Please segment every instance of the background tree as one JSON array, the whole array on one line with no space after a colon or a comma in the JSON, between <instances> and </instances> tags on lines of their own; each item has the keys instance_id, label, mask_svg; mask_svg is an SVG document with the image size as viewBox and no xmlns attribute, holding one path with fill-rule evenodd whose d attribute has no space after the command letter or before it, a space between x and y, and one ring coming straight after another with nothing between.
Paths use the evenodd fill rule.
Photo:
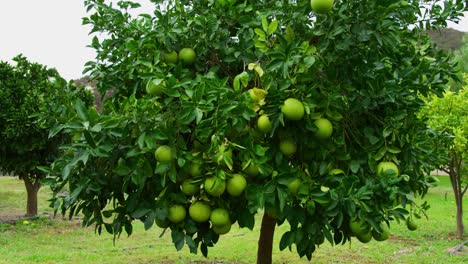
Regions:
<instances>
[{"instance_id":1,"label":"background tree","mask_svg":"<svg viewBox=\"0 0 468 264\"><path fill-rule=\"evenodd\" d=\"M44 114L53 119L54 114L60 114L67 108L66 104L72 102L69 97L72 93L65 80L61 78L57 71L36 63L29 62L24 56L20 55L12 59L13 65L6 62L0 62L0 171L16 175L24 181L27 192L27 205L26 216L37 216L37 194L41 185L40 181L47 175L36 167L40 166L49 166L59 153L59 147L67 136L61 135L49 140L48 135L52 123L38 116Z\"/></svg>"},{"instance_id":2,"label":"background tree","mask_svg":"<svg viewBox=\"0 0 468 264\"><path fill-rule=\"evenodd\" d=\"M455 58L459 66L460 71L464 73L468 73L468 37L464 37L462 44L462 45L459 49L454 52Z\"/></svg>"},{"instance_id":3,"label":"background tree","mask_svg":"<svg viewBox=\"0 0 468 264\"><path fill-rule=\"evenodd\" d=\"M414 230L413 220L428 206L416 204L415 197L426 193L432 180L428 175L438 161L438 156L430 151L431 139L425 123L415 115L425 103L419 96L442 95L450 77L454 77L454 67L444 52L438 52L421 29L445 25L447 19L456 19L467 6L463 1L449 2L444 6L425 10L418 1L344 1L313 3L314 11L309 1L155 1L154 13L132 17L128 11L139 4L129 1L120 1L115 5L100 0L84 1L91 14L83 22L92 26L92 32L104 33L95 37L91 45L97 52L96 61L87 63L87 69L102 94L113 88L116 93L104 106L102 113L78 103L66 118L67 122L58 125L54 131L63 130L74 135L74 142L67 147L67 154L52 165L48 182L56 193L53 202L55 209L73 215L82 213L85 226L95 224L98 233L104 228L118 237L123 231L131 235L133 220L141 220L147 229L155 224L171 230L172 240L179 251L186 243L191 252L205 254L236 221L240 227L254 228L256 213L264 211L259 242L258 263L271 263L271 251L275 226L288 223L290 229L281 237L280 250L295 247L299 255L311 258L315 248L326 240L333 244L345 243L355 237L363 242L388 239L390 222L403 219ZM71 192L66 196L56 194L68 184Z\"/></svg>"},{"instance_id":4,"label":"background tree","mask_svg":"<svg viewBox=\"0 0 468 264\"><path fill-rule=\"evenodd\" d=\"M464 74L468 74L468 37L464 37L463 39L462 46L457 50L455 50L453 54L454 60L457 63L459 71L459 77L462 81L461 82L457 82L455 81L451 83L450 88L452 91L456 92L462 89L467 83L466 78L462 78Z\"/></svg>"},{"instance_id":5,"label":"background tree","mask_svg":"<svg viewBox=\"0 0 468 264\"><path fill-rule=\"evenodd\" d=\"M431 97L427 105L421 113L427 120L428 125L432 128L441 133L440 140L434 141L439 147L446 151L449 161L442 166L442 171L446 172L449 176L454 191L456 206L457 237L462 238L464 233L463 214L463 198L468 188L468 169L466 165L466 160L468 153L468 86L465 85L458 93L447 91L443 98L435 97ZM465 81L468 76L465 74Z\"/></svg>"}]
</instances>

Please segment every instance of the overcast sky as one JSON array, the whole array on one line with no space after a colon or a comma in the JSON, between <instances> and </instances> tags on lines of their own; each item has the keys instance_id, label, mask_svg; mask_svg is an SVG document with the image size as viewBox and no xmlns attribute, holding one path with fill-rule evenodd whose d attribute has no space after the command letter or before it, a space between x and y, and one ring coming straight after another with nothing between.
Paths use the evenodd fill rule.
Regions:
<instances>
[{"instance_id":1,"label":"overcast sky","mask_svg":"<svg viewBox=\"0 0 468 264\"><path fill-rule=\"evenodd\" d=\"M88 34L89 28L82 26L81 18L87 15L82 0L3 0L0 5L0 61L7 61L21 53L31 61L40 63L52 68L56 68L65 79L76 79L82 77L83 66L86 62L94 59L94 53L92 49L86 47L90 42L91 38ZM468 19L467 14L458 25L450 26L462 31L468 32ZM147 13L151 13L149 0L141 0Z\"/></svg>"}]
</instances>

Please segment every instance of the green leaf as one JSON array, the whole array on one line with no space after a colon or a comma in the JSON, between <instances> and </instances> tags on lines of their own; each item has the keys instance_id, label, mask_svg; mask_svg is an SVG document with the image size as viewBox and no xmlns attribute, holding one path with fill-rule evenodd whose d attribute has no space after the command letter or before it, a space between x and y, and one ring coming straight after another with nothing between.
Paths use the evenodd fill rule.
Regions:
<instances>
[{"instance_id":1,"label":"green leaf","mask_svg":"<svg viewBox=\"0 0 468 264\"><path fill-rule=\"evenodd\" d=\"M155 222L155 215L153 211L151 211L147 216L147 217L144 222L144 229L147 230L151 228Z\"/></svg>"},{"instance_id":2,"label":"green leaf","mask_svg":"<svg viewBox=\"0 0 468 264\"><path fill-rule=\"evenodd\" d=\"M286 231L281 238L280 241L279 247L280 251L281 251L292 245L296 240L295 233L291 231Z\"/></svg>"},{"instance_id":3,"label":"green leaf","mask_svg":"<svg viewBox=\"0 0 468 264\"><path fill-rule=\"evenodd\" d=\"M378 161L382 159L385 155L387 151L387 146L386 148L385 146L381 148L374 156L374 160Z\"/></svg>"},{"instance_id":4,"label":"green leaf","mask_svg":"<svg viewBox=\"0 0 468 264\"><path fill-rule=\"evenodd\" d=\"M246 227L252 231L255 225L255 219L254 214L250 213L249 210L243 210L239 213L237 221L238 220L239 227L243 228Z\"/></svg>"},{"instance_id":5,"label":"green leaf","mask_svg":"<svg viewBox=\"0 0 468 264\"><path fill-rule=\"evenodd\" d=\"M197 107L196 109L195 107L196 120L196 124L199 124L203 117L203 113L201 109Z\"/></svg>"},{"instance_id":6,"label":"green leaf","mask_svg":"<svg viewBox=\"0 0 468 264\"><path fill-rule=\"evenodd\" d=\"M259 40L264 41L266 41L266 36L265 32L262 29L256 28L255 27L254 31L256 35L257 35Z\"/></svg>"},{"instance_id":7,"label":"green leaf","mask_svg":"<svg viewBox=\"0 0 468 264\"><path fill-rule=\"evenodd\" d=\"M245 72L243 72L239 74L235 77L233 82L234 90L238 90L241 89L241 84L243 89L244 88L247 87L249 81L249 77L248 73L244 71Z\"/></svg>"},{"instance_id":8,"label":"green leaf","mask_svg":"<svg viewBox=\"0 0 468 264\"><path fill-rule=\"evenodd\" d=\"M281 212L282 212L287 202L289 196L287 192L282 188L276 188L277 192L277 196L279 204L279 208Z\"/></svg>"},{"instance_id":9,"label":"green leaf","mask_svg":"<svg viewBox=\"0 0 468 264\"><path fill-rule=\"evenodd\" d=\"M274 33L275 32L276 32L278 26L278 22L277 20L273 20L273 22L272 20L268 27L268 30L266 31L268 35L270 35Z\"/></svg>"},{"instance_id":10,"label":"green leaf","mask_svg":"<svg viewBox=\"0 0 468 264\"><path fill-rule=\"evenodd\" d=\"M186 236L186 242L189 247L190 253L196 254L197 252L197 244L191 236L187 235Z\"/></svg>"},{"instance_id":11,"label":"green leaf","mask_svg":"<svg viewBox=\"0 0 468 264\"><path fill-rule=\"evenodd\" d=\"M64 181L67 180L70 174L72 167L72 165L71 164L67 164L63 169L61 174L62 178Z\"/></svg>"},{"instance_id":12,"label":"green leaf","mask_svg":"<svg viewBox=\"0 0 468 264\"><path fill-rule=\"evenodd\" d=\"M349 163L351 164L349 165L351 170L353 173L357 173L358 172L360 168L360 164L359 161L355 160L353 160Z\"/></svg>"},{"instance_id":13,"label":"green leaf","mask_svg":"<svg viewBox=\"0 0 468 264\"><path fill-rule=\"evenodd\" d=\"M285 32L285 36L288 41L288 42L292 42L295 38L295 34L293 28L289 24L286 28Z\"/></svg>"},{"instance_id":14,"label":"green leaf","mask_svg":"<svg viewBox=\"0 0 468 264\"><path fill-rule=\"evenodd\" d=\"M142 218L144 216L150 212L151 210L147 208L138 208L136 211L132 212L131 216L136 219Z\"/></svg>"},{"instance_id":15,"label":"green leaf","mask_svg":"<svg viewBox=\"0 0 468 264\"><path fill-rule=\"evenodd\" d=\"M309 56L305 58L304 57L304 62L306 67L310 67L314 64L316 60L314 56Z\"/></svg>"},{"instance_id":16,"label":"green leaf","mask_svg":"<svg viewBox=\"0 0 468 264\"><path fill-rule=\"evenodd\" d=\"M64 127L64 125L56 125L58 126L54 126L49 132L48 139L52 138L56 135L61 132Z\"/></svg>"},{"instance_id":17,"label":"green leaf","mask_svg":"<svg viewBox=\"0 0 468 264\"><path fill-rule=\"evenodd\" d=\"M96 144L93 137L89 131L87 130L86 130L82 132L84 133L83 134L88 144L89 144L91 148L96 148Z\"/></svg>"},{"instance_id":18,"label":"green leaf","mask_svg":"<svg viewBox=\"0 0 468 264\"><path fill-rule=\"evenodd\" d=\"M388 146L390 147L387 147L387 151L394 154L397 154L401 152L401 149L397 147L392 146Z\"/></svg>"},{"instance_id":19,"label":"green leaf","mask_svg":"<svg viewBox=\"0 0 468 264\"><path fill-rule=\"evenodd\" d=\"M75 104L75 108L81 120L86 121L90 120L89 119L88 114L86 107L83 102L84 101L78 100L77 100Z\"/></svg>"},{"instance_id":20,"label":"green leaf","mask_svg":"<svg viewBox=\"0 0 468 264\"><path fill-rule=\"evenodd\" d=\"M261 17L262 27L264 32L268 32L269 25L268 24L267 18L264 16Z\"/></svg>"},{"instance_id":21,"label":"green leaf","mask_svg":"<svg viewBox=\"0 0 468 264\"><path fill-rule=\"evenodd\" d=\"M171 234L172 240L175 246L177 251L179 251L183 248L185 240L185 236L183 232L179 230L175 229L176 230L172 230Z\"/></svg>"},{"instance_id":22,"label":"green leaf","mask_svg":"<svg viewBox=\"0 0 468 264\"><path fill-rule=\"evenodd\" d=\"M163 163L159 162L156 167L155 172L155 174L162 174L170 170L171 164L169 163Z\"/></svg>"}]
</instances>

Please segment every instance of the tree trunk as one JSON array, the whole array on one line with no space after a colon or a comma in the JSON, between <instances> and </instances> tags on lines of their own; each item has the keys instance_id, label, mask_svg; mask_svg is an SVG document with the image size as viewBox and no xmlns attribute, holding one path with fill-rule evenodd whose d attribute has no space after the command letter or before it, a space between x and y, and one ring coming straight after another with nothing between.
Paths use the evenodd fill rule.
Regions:
<instances>
[{"instance_id":1,"label":"tree trunk","mask_svg":"<svg viewBox=\"0 0 468 264\"><path fill-rule=\"evenodd\" d=\"M276 223L276 219L270 216L266 213L264 213L262 220L261 228L260 233L260 237L258 243L257 260L257 264L272 264L272 252L273 240Z\"/></svg>"},{"instance_id":2,"label":"tree trunk","mask_svg":"<svg viewBox=\"0 0 468 264\"><path fill-rule=\"evenodd\" d=\"M456 233L458 238L462 239L464 234L463 213L463 201L464 191L462 187L461 181L461 167L462 161L453 149L451 153L451 158L449 168L449 175L453 190L456 204L456 215L457 231Z\"/></svg>"},{"instance_id":3,"label":"tree trunk","mask_svg":"<svg viewBox=\"0 0 468 264\"><path fill-rule=\"evenodd\" d=\"M462 198L460 195L460 198L456 201L457 207L456 222L457 220L457 234L458 238L462 239L463 237L464 232L463 215L463 211Z\"/></svg>"},{"instance_id":4,"label":"tree trunk","mask_svg":"<svg viewBox=\"0 0 468 264\"><path fill-rule=\"evenodd\" d=\"M27 208L26 215L27 217L36 216L38 213L38 192L40 188L41 187L40 182L38 179L34 179L34 180L27 176L23 176L25 177L22 177L23 181L24 181L27 192Z\"/></svg>"}]
</instances>

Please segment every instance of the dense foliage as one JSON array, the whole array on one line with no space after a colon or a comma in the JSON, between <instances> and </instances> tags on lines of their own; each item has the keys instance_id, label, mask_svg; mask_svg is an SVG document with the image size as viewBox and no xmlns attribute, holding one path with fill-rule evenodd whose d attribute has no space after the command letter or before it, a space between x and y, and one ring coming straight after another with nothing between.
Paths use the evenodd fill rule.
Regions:
<instances>
[{"instance_id":1,"label":"dense foliage","mask_svg":"<svg viewBox=\"0 0 468 264\"><path fill-rule=\"evenodd\" d=\"M424 9L418 1L336 1L330 13L318 14L311 10L310 1L241 1L229 0L155 1L155 13L133 16L127 11L139 4L122 0L115 5L99 0L84 1L91 14L83 22L92 26L92 32L106 33L95 37L91 45L97 52L96 61L87 63L87 69L102 93L114 89L115 95L105 104L102 114L79 103L67 118L68 122L57 127L75 135L73 144L67 147L67 154L52 165L49 181L56 193L68 184L71 193L67 196L56 195L53 201L55 209L73 215L83 212L85 225L95 224L98 232L103 228L118 236L124 231L131 235L133 220L142 220L148 229L155 223L170 230L177 250L187 243L192 253L200 249L205 256L208 250L235 221L242 227L254 228L255 214L263 209L280 224L287 222L291 229L281 237L280 249L296 247L298 254L310 258L316 247L326 240L333 244L345 243L356 235L361 241L367 240L352 230L349 223L360 223L366 236L372 231L379 240L391 221L409 219L427 207L415 204L415 195L424 195L431 184L429 173L437 163L438 156L431 150L430 134L416 114L425 103L419 96L442 95L449 78L455 76L452 64L445 53L436 50L421 29L443 25L447 18L456 18L467 6L462 1L450 2L443 8ZM209 221L199 221L207 210L196 217L188 209L197 201L203 201L212 212L228 212L230 222L222 225L218 214ZM242 193L232 191L232 183L239 173L246 179L246 189L240 179L236 185ZM196 186L187 192L187 183Z\"/></svg>"},{"instance_id":2,"label":"dense foliage","mask_svg":"<svg viewBox=\"0 0 468 264\"><path fill-rule=\"evenodd\" d=\"M45 177L45 173L36 167L41 166L49 166L60 153L59 146L67 136L61 135L49 140L49 131L54 123L54 116L63 113L67 107L66 103L71 103L74 97L89 101L88 97L85 92L76 90L61 77L55 69L50 69L41 64L29 62L24 56L20 55L12 59L13 63L0 62L0 172L15 174L25 181L27 188L29 183L36 185L38 190L40 185L39 180Z\"/></svg>"},{"instance_id":3,"label":"dense foliage","mask_svg":"<svg viewBox=\"0 0 468 264\"><path fill-rule=\"evenodd\" d=\"M457 234L461 239L464 233L463 216L463 197L468 189L468 168L466 160L468 156L468 86L464 85L458 92L447 91L442 98L434 96L428 99L428 104L421 110L421 115L430 127L439 133L437 140L434 140L434 148L441 150L444 156L448 157L447 161L443 163L441 169L449 175L454 192L457 209ZM465 74L465 82L468 76Z\"/></svg>"}]
</instances>

